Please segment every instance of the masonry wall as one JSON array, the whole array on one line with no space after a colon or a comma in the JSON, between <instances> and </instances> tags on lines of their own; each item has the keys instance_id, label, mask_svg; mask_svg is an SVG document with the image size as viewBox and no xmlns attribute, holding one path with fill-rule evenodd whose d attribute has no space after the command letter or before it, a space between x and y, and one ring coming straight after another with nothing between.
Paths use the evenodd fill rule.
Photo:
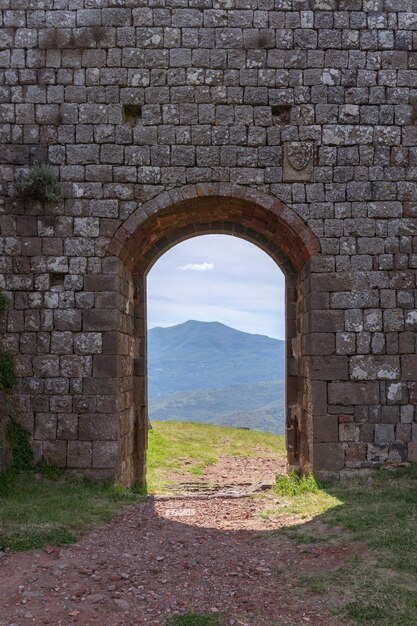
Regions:
<instances>
[{"instance_id":1,"label":"masonry wall","mask_svg":"<svg viewBox=\"0 0 417 626\"><path fill-rule=\"evenodd\" d=\"M257 192L287 205L319 239L320 249L299 274L297 317L301 340L290 349L299 350L305 432L311 467L323 476L336 477L346 472L417 457L417 288L417 3L412 0L170 0L132 1L80 0L1 0L0 73L1 280L10 302L3 345L16 355L20 379L18 390L21 418L32 434L38 458L95 476L113 476L117 459L134 466L138 416L145 412L141 398L135 398L134 367L144 368L137 328L144 322L135 316L135 283L125 263L108 252L108 245L129 217L137 216L138 229L148 219L147 204L167 192L170 199L245 188L255 202ZM62 184L64 200L47 205L14 197L15 181L36 162L51 162Z\"/></svg>"}]
</instances>

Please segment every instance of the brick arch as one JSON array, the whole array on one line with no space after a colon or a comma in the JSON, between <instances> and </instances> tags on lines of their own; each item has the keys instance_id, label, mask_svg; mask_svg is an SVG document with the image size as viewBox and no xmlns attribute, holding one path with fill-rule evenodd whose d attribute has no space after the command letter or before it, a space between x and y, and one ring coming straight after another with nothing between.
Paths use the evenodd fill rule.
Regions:
<instances>
[{"instance_id":1,"label":"brick arch","mask_svg":"<svg viewBox=\"0 0 417 626\"><path fill-rule=\"evenodd\" d=\"M256 244L271 256L285 272L300 271L310 257L321 250L319 240L304 221L292 210L278 200L260 191L238 186L216 185L193 185L160 194L137 209L117 230L108 247L108 252L119 257L129 270L142 270L149 269L155 261L171 247L191 236L212 233L221 233L238 236Z\"/></svg>"},{"instance_id":2,"label":"brick arch","mask_svg":"<svg viewBox=\"0 0 417 626\"><path fill-rule=\"evenodd\" d=\"M130 328L125 345L132 345L125 354L133 356L132 383L125 381L122 386L132 392L122 392L120 404L126 408L121 414L118 430L118 478L125 483L146 484L147 412L147 375L146 276L152 266L169 248L191 237L211 233L232 235L248 240L262 249L274 259L286 276L286 430L288 465L293 468L301 467L306 471L310 471L312 454L312 430L304 361L300 351L308 296L304 281L308 274L308 259L320 251L319 241L302 219L293 211L271 196L254 189L225 185L193 185L160 194L142 206L125 221L115 234L108 247L108 253L119 258L131 279L132 295L127 310L131 307L133 319L125 325Z\"/></svg>"}]
</instances>

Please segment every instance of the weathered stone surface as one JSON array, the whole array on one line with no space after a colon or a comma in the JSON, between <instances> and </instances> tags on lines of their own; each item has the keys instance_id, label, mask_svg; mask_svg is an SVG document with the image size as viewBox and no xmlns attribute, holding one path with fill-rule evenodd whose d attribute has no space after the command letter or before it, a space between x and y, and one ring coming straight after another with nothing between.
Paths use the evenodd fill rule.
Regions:
<instances>
[{"instance_id":1,"label":"weathered stone surface","mask_svg":"<svg viewBox=\"0 0 417 626\"><path fill-rule=\"evenodd\" d=\"M417 400L416 282L417 254L416 128L412 119L417 64L412 40L417 21L411 4L317 1L307 8L296 3L242 3L221 9L210 0L192 6L180 1L167 8L162 0L140 6L111 6L76 0L64 8L61 0L48 1L47 19L19 0L5 3L3 49L0 53L1 136L0 288L4 288L10 305L3 321L4 345L17 356L23 420L30 425L37 456L73 468L107 475L113 466L118 441L117 477L126 483L143 476L146 414L145 276L154 261L174 243L203 231L242 236L267 251L287 275L287 382L289 462L333 478L399 459L416 456L413 437ZM14 196L15 181L35 163L49 161L62 184L63 200L47 204Z\"/></svg>"},{"instance_id":2,"label":"weathered stone surface","mask_svg":"<svg viewBox=\"0 0 417 626\"><path fill-rule=\"evenodd\" d=\"M389 356L353 356L350 360L350 372L352 380L395 380L400 378L401 372L399 357Z\"/></svg>"},{"instance_id":3,"label":"weathered stone surface","mask_svg":"<svg viewBox=\"0 0 417 626\"><path fill-rule=\"evenodd\" d=\"M314 447L314 464L322 471L330 470L335 471L342 469L345 461L343 448L341 443L316 443Z\"/></svg>"},{"instance_id":4,"label":"weathered stone surface","mask_svg":"<svg viewBox=\"0 0 417 626\"><path fill-rule=\"evenodd\" d=\"M328 396L330 404L349 405L371 405L379 403L379 383L373 383L341 382L330 382L328 386Z\"/></svg>"},{"instance_id":5,"label":"weathered stone surface","mask_svg":"<svg viewBox=\"0 0 417 626\"><path fill-rule=\"evenodd\" d=\"M87 441L68 441L68 447L67 464L69 468L87 468L91 467L92 457L92 446L91 442Z\"/></svg>"}]
</instances>

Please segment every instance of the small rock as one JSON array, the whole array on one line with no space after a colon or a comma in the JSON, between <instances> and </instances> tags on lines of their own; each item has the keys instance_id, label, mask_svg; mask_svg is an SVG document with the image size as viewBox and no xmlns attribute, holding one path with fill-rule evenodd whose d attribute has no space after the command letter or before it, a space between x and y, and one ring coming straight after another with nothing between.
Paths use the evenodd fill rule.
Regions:
<instances>
[{"instance_id":1,"label":"small rock","mask_svg":"<svg viewBox=\"0 0 417 626\"><path fill-rule=\"evenodd\" d=\"M104 596L100 594L92 594L86 597L87 601L88 601L92 603L97 603L102 601Z\"/></svg>"},{"instance_id":2,"label":"small rock","mask_svg":"<svg viewBox=\"0 0 417 626\"><path fill-rule=\"evenodd\" d=\"M114 602L118 608L123 609L121 610L126 610L128 609L130 605L129 604L126 600L120 599L115 599Z\"/></svg>"}]
</instances>

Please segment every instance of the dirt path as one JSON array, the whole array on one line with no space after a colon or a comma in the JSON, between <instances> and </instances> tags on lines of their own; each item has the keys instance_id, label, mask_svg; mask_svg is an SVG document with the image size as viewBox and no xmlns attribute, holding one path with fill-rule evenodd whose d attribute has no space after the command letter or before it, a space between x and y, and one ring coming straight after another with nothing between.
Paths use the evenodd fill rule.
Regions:
<instances>
[{"instance_id":1,"label":"dirt path","mask_svg":"<svg viewBox=\"0 0 417 626\"><path fill-rule=\"evenodd\" d=\"M269 520L261 517L260 512L273 504L274 496L233 499L166 500L162 501L149 498L142 504L131 506L117 516L112 523L84 535L77 545L61 549L52 548L21 554L8 554L0 560L0 626L45 625L164 626L167 617L175 612L219 612L225 626L294 626L309 624L316 626L338 626L344 622L333 616L327 597L309 594L305 587L301 588L293 572L303 575L339 566L352 554L352 546L326 543L300 547L282 535L273 536L260 532L272 530L288 524L289 519Z\"/></svg>"}]
</instances>

